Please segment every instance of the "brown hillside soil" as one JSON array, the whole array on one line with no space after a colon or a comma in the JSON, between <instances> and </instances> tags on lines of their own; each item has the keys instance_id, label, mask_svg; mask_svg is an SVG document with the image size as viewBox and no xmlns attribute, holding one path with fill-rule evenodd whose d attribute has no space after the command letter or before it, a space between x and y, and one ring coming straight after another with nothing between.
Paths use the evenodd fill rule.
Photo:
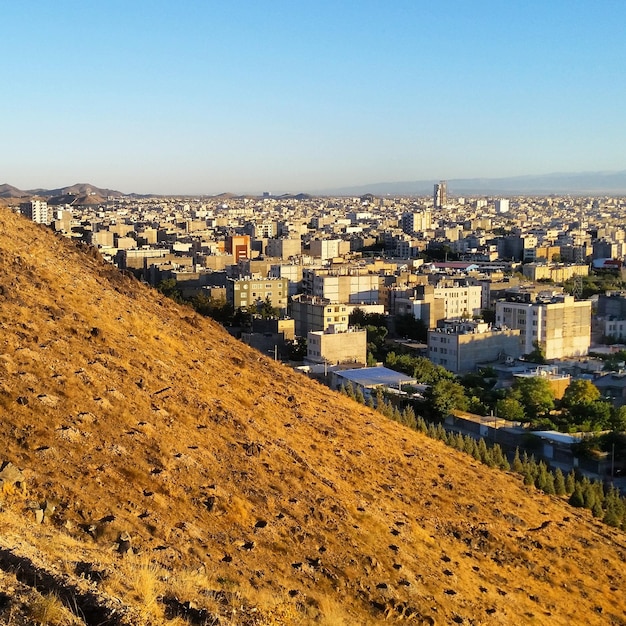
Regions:
<instances>
[{"instance_id":1,"label":"brown hillside soil","mask_svg":"<svg viewBox=\"0 0 626 626\"><path fill-rule=\"evenodd\" d=\"M102 262L97 255L0 208L0 433L3 457L25 472L25 489L8 488L0 499L0 570L5 581L14 578L18 562L50 577L44 594L65 592L111 623L140 624L365 624L399 620L420 624L626 624L624 569L626 537L559 500L523 486L516 475L493 470L298 375L229 337L219 326L168 300ZM26 614L25 581L15 579L15 595L0 603L0 616Z\"/></svg>"}]
</instances>

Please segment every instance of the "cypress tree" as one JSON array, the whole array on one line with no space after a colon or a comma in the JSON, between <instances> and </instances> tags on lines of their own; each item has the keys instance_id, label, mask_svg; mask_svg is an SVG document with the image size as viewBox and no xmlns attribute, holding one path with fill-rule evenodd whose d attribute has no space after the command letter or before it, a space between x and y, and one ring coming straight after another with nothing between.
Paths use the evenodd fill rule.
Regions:
<instances>
[{"instance_id":1,"label":"cypress tree","mask_svg":"<svg viewBox=\"0 0 626 626\"><path fill-rule=\"evenodd\" d=\"M481 438L478 443L478 448L479 458L483 463L487 463L487 461L489 454L484 438Z\"/></svg>"},{"instance_id":2,"label":"cypress tree","mask_svg":"<svg viewBox=\"0 0 626 626\"><path fill-rule=\"evenodd\" d=\"M415 414L413 408L410 406L406 406L403 412L403 422L412 429L416 429L417 423Z\"/></svg>"},{"instance_id":3,"label":"cypress tree","mask_svg":"<svg viewBox=\"0 0 626 626\"><path fill-rule=\"evenodd\" d=\"M596 518L600 518L604 516L604 511L601 504L600 504L599 500L596 499L591 509L592 513L592 515Z\"/></svg>"},{"instance_id":4,"label":"cypress tree","mask_svg":"<svg viewBox=\"0 0 626 626\"><path fill-rule=\"evenodd\" d=\"M545 485L543 488L543 490L546 494L553 495L556 493L554 475L548 471L545 477Z\"/></svg>"},{"instance_id":5,"label":"cypress tree","mask_svg":"<svg viewBox=\"0 0 626 626\"><path fill-rule=\"evenodd\" d=\"M593 509L594 504L597 502L597 498L596 491L592 484L588 481L582 483L581 487L582 489L584 506L589 509Z\"/></svg>"},{"instance_id":6,"label":"cypress tree","mask_svg":"<svg viewBox=\"0 0 626 626\"><path fill-rule=\"evenodd\" d=\"M554 471L554 487L556 495L562 496L566 494L566 489L565 480L562 472L559 467Z\"/></svg>"},{"instance_id":7,"label":"cypress tree","mask_svg":"<svg viewBox=\"0 0 626 626\"><path fill-rule=\"evenodd\" d=\"M569 505L580 508L585 506L585 503L582 488L580 483L576 483L571 495L569 499Z\"/></svg>"},{"instance_id":8,"label":"cypress tree","mask_svg":"<svg viewBox=\"0 0 626 626\"><path fill-rule=\"evenodd\" d=\"M528 466L526 466L523 471L524 481L523 481L525 485L534 485L535 480L533 475Z\"/></svg>"},{"instance_id":9,"label":"cypress tree","mask_svg":"<svg viewBox=\"0 0 626 626\"><path fill-rule=\"evenodd\" d=\"M425 434L427 431L427 426L425 421L422 416L418 416L417 419L416 429L420 432Z\"/></svg>"},{"instance_id":10,"label":"cypress tree","mask_svg":"<svg viewBox=\"0 0 626 626\"><path fill-rule=\"evenodd\" d=\"M568 474L565 480L565 484L566 494L570 495L574 492L576 484L576 480L573 468Z\"/></svg>"},{"instance_id":11,"label":"cypress tree","mask_svg":"<svg viewBox=\"0 0 626 626\"><path fill-rule=\"evenodd\" d=\"M515 472L520 473L522 473L524 466L520 457L519 450L519 448L516 448L515 455L513 461L512 468Z\"/></svg>"},{"instance_id":12,"label":"cypress tree","mask_svg":"<svg viewBox=\"0 0 626 626\"><path fill-rule=\"evenodd\" d=\"M603 519L602 521L606 524L613 527L619 527L623 516L619 514L617 508L612 505L607 507L606 511L604 513Z\"/></svg>"},{"instance_id":13,"label":"cypress tree","mask_svg":"<svg viewBox=\"0 0 626 626\"><path fill-rule=\"evenodd\" d=\"M535 486L540 489L544 491L547 483L547 474L548 474L546 465L542 460L538 466L538 470L535 477Z\"/></svg>"},{"instance_id":14,"label":"cypress tree","mask_svg":"<svg viewBox=\"0 0 626 626\"><path fill-rule=\"evenodd\" d=\"M352 399L354 400L355 398L355 394L354 389L351 383L348 383L346 387L346 395Z\"/></svg>"}]
</instances>

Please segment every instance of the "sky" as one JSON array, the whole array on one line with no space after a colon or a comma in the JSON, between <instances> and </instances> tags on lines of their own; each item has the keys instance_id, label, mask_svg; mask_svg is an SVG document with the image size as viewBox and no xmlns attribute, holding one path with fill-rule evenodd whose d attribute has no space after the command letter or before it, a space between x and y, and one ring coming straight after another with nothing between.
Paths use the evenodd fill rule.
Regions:
<instances>
[{"instance_id":1,"label":"sky","mask_svg":"<svg viewBox=\"0 0 626 626\"><path fill-rule=\"evenodd\" d=\"M553 173L626 170L626 3L622 0L378 0L218 0L103 0L99 2L59 0L23 0L3 3L0 72L5 87L0 93L0 181L23 189L56 188L82 182L130 193L184 194L318 192L334 188L380 182L547 174Z\"/></svg>"}]
</instances>

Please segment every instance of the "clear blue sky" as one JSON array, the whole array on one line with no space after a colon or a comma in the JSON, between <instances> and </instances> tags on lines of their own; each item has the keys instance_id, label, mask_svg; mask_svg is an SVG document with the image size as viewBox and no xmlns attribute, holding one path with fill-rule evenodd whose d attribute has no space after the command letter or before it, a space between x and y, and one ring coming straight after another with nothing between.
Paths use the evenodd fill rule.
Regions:
<instances>
[{"instance_id":1,"label":"clear blue sky","mask_svg":"<svg viewBox=\"0 0 626 626\"><path fill-rule=\"evenodd\" d=\"M3 3L0 72L4 86L0 100L0 180L22 188L59 187L82 181L127 192L187 193L316 191L333 187L380 182L626 169L626 0L345 0L326 1L126 0L23 0Z\"/></svg>"}]
</instances>

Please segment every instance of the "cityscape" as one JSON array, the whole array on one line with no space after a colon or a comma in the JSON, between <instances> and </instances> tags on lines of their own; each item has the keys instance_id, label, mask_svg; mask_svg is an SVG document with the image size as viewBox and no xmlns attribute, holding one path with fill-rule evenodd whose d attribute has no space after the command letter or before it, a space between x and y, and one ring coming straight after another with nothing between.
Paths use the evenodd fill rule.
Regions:
<instances>
[{"instance_id":1,"label":"cityscape","mask_svg":"<svg viewBox=\"0 0 626 626\"><path fill-rule=\"evenodd\" d=\"M313 375L322 368L327 382L338 389L345 379L341 371L383 364L388 352L408 351L458 376L495 367L500 378L498 386L509 387L513 378L533 373L553 382L558 401L570 380L592 381L601 396L617 410L626 403L626 375L606 367L606 358L625 349L622 342L626 335L626 295L623 262L626 251L623 197L457 197L443 180L434 184L432 197L345 197L281 196L239 197L229 194L213 197L135 197L115 193L104 199L102 190L87 186L56 196L15 203L18 212L66 237L94 247L109 263L181 301L203 303L207 315L217 318L238 338ZM385 345L375 346L366 328L373 319L384 327ZM583 431L606 430L606 426L579 419ZM495 400L481 406L484 416L498 414ZM622 470L621 450L617 462L611 457L612 473ZM561 430L574 432L574 424L564 423ZM353 323L355 310L361 317L361 325ZM425 382L407 378L405 385ZM359 377L352 371L352 385ZM366 395L372 390L360 385Z\"/></svg>"},{"instance_id":2,"label":"cityscape","mask_svg":"<svg viewBox=\"0 0 626 626\"><path fill-rule=\"evenodd\" d=\"M107 445L75 445L89 437L106 442L108 428L129 428L124 439L154 422L150 440L124 443L118 471L93 491L97 513L80 512L76 523L64 496L50 495L34 508L35 522L66 528L78 552L104 532L116 554L134 554L126 563L134 577L152 544L170 538L165 517L180 515L180 495L198 489L198 525L219 523L220 537L244 532L249 515L242 511L225 516L215 508L252 498L228 441L242 426L234 415L250 410L249 424L263 419L265 444L244 435L244 459L264 457L267 445L285 451L309 475L328 487L341 480L341 494L354 486L341 458L347 441L337 442L338 468L313 460L317 444L311 444L308 462L275 431L276 400L262 408L278 384L286 387L277 400L295 406L295 418L315 424L341 410L366 437L372 418L353 413L352 405L373 412L378 427L403 429L376 438L374 463L416 435L465 455L453 465L461 474L474 470L476 460L489 472L499 472L507 487L494 501L503 503L517 483L555 501L536 500L547 517L520 537L558 518L558 506L586 513L611 532L621 533L626 521L626 372L626 310L624 196L460 196L442 179L428 196L326 196L299 195L137 196L85 184L34 193L2 185L5 260L12 263L0 296L21 309L6 308L3 325L8 363L3 394L17 397L6 417L7 434L32 431L32 419L64 423L52 445L98 474L120 455ZM233 619L233 598L216 607L202 598L202 585L222 586L233 556L225 552L218 581L175 591L164 574L149 574L162 595L127 601L125 624L166 623L178 616L192 624L218 618L229 624L253 624L252 615L280 615L276 624L321 623L340 612L342 623L376 623L385 612L430 614L369 590L373 608L298 609L279 589L272 605L242 587L242 614ZM199 440L186 429L188 410L200 430L207 410L217 429L210 440L217 456L224 492L207 491L205 470L183 479L149 449L186 448L203 464L210 454L205 434ZM0 468L1 485L22 485L33 462L27 449L50 450L45 428L36 443L21 444ZM238 550L250 553L250 566L259 567L257 551L278 568L285 526L273 540L248 537ZM142 489L145 511L132 523L134 506L101 507L117 497L119 471ZM278 589L296 585L315 595L332 593L301 573L282 576ZM20 592L28 624L42 602L27 585ZM166 478L171 494L159 508L148 475ZM198 564L184 526L177 552L183 564ZM285 507L297 518L297 496L312 504L315 491L294 489ZM273 470L254 470L258 487L269 494ZM25 313L25 299L34 298L50 321ZM439 451L422 466L427 476L445 464ZM327 562L349 558L328 538ZM438 608L453 620L462 607L445 599ZM518 622L521 607L497 608L509 623ZM465 493L470 502L481 502L486 492L472 488ZM2 517L9 527L23 518L19 510ZM105 531L119 514L127 530ZM429 525L428 502L418 515L419 524ZM415 475L395 460L397 478ZM149 566L159 573L166 563L151 555ZM254 532L266 526L268 513L258 514ZM316 401L319 383L334 395ZM48 474L65 481L57 467L46 462ZM584 540L585 559L595 559L591 542ZM73 592L84 613L87 600L77 588ZM211 533L202 550L223 541ZM508 540L502 534L492 549L502 551ZM30 387L13 385L29 372ZM55 351L72 337L71 351ZM0 567L0 576L11 576L10 565ZM144 417L135 422L128 403ZM444 506L439 513L449 520L454 514ZM226 329L206 325L201 319L216 321ZM103 598L98 611L111 616ZM179 430L170 444L168 429ZM46 368L55 372L46 386ZM414 530L404 540L419 541Z\"/></svg>"},{"instance_id":3,"label":"cityscape","mask_svg":"<svg viewBox=\"0 0 626 626\"><path fill-rule=\"evenodd\" d=\"M0 178L0 623L9 626L452 626L626 626L626 193L624 75L626 2L373 1L88 2L40 0L3 6L4 82Z\"/></svg>"}]
</instances>

